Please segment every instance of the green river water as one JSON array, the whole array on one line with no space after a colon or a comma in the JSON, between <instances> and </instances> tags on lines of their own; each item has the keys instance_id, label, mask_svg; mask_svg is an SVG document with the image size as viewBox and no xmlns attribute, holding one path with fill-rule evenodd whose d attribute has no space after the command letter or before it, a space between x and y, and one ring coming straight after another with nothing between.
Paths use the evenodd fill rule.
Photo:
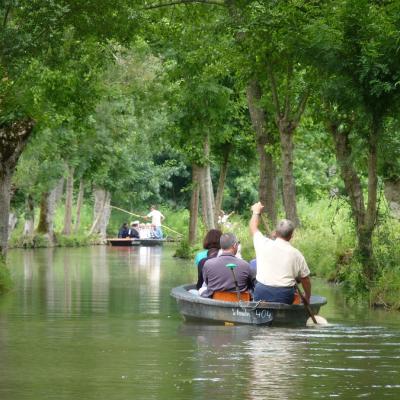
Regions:
<instances>
[{"instance_id":1,"label":"green river water","mask_svg":"<svg viewBox=\"0 0 400 400\"><path fill-rule=\"evenodd\" d=\"M378 399L385 398L400 399L400 313L347 307L339 289L320 282L314 282L314 292L327 297L329 302L320 312L332 324L323 328L276 328L244 326L218 326L185 323L178 314L175 301L169 294L172 287L195 280L196 270L189 262L172 258L173 246L160 247L120 248L100 247L70 249L12 250L8 255L16 288L12 292L0 298L0 400L32 400L57 399L61 400L198 399L354 399L361 398Z\"/></svg>"}]
</instances>

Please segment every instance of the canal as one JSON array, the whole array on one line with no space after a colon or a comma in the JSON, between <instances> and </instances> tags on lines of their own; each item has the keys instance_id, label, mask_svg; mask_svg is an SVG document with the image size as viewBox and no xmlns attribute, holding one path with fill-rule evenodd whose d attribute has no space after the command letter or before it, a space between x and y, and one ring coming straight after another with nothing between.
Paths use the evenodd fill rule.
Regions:
<instances>
[{"instance_id":1,"label":"canal","mask_svg":"<svg viewBox=\"0 0 400 400\"><path fill-rule=\"evenodd\" d=\"M103 246L73 249L12 250L8 255L15 286L12 292L0 298L0 400L56 400L201 399L313 399L400 398L400 313L347 306L339 289L320 282L314 282L314 291L328 298L328 304L320 312L332 324L322 328L275 328L243 326L219 326L184 323L177 311L175 301L169 294L172 287L195 280L197 270L189 263L172 257L174 248L168 245L162 247L114 248Z\"/></svg>"}]
</instances>

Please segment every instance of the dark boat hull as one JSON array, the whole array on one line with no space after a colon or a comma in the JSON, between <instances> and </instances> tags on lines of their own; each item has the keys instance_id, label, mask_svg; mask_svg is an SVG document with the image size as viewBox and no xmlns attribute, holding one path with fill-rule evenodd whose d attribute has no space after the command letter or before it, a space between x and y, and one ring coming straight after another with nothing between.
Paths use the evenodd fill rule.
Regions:
<instances>
[{"instance_id":1,"label":"dark boat hull","mask_svg":"<svg viewBox=\"0 0 400 400\"><path fill-rule=\"evenodd\" d=\"M280 303L253 302L227 302L204 298L188 292L189 289L193 289L194 285L185 285L172 289L171 294L176 300L180 312L186 320L199 320L216 323L226 323L260 325L287 326L305 326L309 316L303 305L299 304L288 305ZM316 315L319 311L320 307L326 303L326 298L318 296L312 296L311 301L311 309Z\"/></svg>"},{"instance_id":2,"label":"dark boat hull","mask_svg":"<svg viewBox=\"0 0 400 400\"><path fill-rule=\"evenodd\" d=\"M153 246L162 245L165 241L166 240L158 239L143 239L121 238L117 238L115 239L107 239L108 244L112 246Z\"/></svg>"}]
</instances>

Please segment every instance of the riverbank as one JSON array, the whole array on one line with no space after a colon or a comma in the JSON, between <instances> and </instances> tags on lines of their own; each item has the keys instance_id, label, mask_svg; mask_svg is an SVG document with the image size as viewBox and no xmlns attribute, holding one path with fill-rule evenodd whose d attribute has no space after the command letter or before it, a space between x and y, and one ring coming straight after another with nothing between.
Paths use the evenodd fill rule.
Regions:
<instances>
[{"instance_id":1,"label":"riverbank","mask_svg":"<svg viewBox=\"0 0 400 400\"><path fill-rule=\"evenodd\" d=\"M301 226L296 232L292 244L302 251L312 271L312 275L341 285L345 291L348 299L367 302L389 308L400 309L400 249L397 245L400 238L400 222L388 216L380 216L379 223L374 235L374 248L377 264L377 279L373 282L366 282L361 267L354 253L356 242L349 206L343 201L320 200L311 204L301 199L298 204ZM101 244L105 242L95 235L88 235L92 217L90 207L83 211L80 231L75 235L62 235L63 207L59 207L56 212L55 225L56 232L52 242L46 236L36 234L30 237L25 237L21 234L23 229L21 221L13 232L9 243L10 247L35 248L54 246L61 247L77 247ZM248 230L248 215L234 215L230 220L231 225L224 229L235 232L241 242L243 259L250 260L255 257L253 246ZM170 210L162 208L169 226L176 231L186 235L189 222L189 214L187 210ZM198 230L198 240L195 246L190 247L184 239L177 248L175 255L181 258L193 259L195 252L201 249L205 230L200 223ZM108 228L109 236L115 236L121 223L129 220L129 215L118 211L113 211ZM265 232L265 227L261 224L260 228ZM6 273L3 267L3 275Z\"/></svg>"}]
</instances>

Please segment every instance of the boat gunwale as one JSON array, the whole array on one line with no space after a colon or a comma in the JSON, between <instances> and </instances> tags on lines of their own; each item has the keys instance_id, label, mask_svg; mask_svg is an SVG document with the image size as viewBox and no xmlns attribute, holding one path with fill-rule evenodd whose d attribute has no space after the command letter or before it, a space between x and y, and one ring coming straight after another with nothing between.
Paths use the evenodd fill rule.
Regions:
<instances>
[{"instance_id":1,"label":"boat gunwale","mask_svg":"<svg viewBox=\"0 0 400 400\"><path fill-rule=\"evenodd\" d=\"M216 300L199 296L189 292L190 289L195 289L195 285L191 284L185 284L180 286L176 287L171 290L171 296L178 300L212 306L224 307L228 308L237 307L242 308L286 310L304 310L304 304L289 304L259 301L254 301L246 302L248 301L232 302ZM311 298L310 306L319 308L328 303L325 297L313 295Z\"/></svg>"}]
</instances>

